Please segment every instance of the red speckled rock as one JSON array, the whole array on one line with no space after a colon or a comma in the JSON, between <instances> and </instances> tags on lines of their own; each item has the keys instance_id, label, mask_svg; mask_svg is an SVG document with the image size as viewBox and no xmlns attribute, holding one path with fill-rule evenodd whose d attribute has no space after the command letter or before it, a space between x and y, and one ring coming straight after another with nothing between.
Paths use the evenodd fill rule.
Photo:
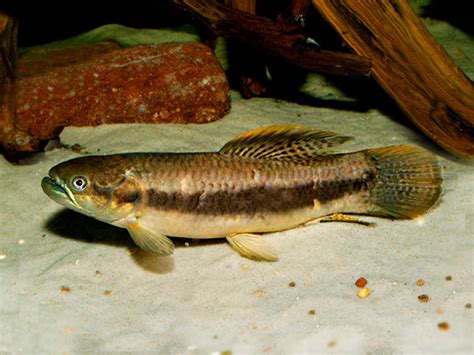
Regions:
<instances>
[{"instance_id":1,"label":"red speckled rock","mask_svg":"<svg viewBox=\"0 0 474 355\"><path fill-rule=\"evenodd\" d=\"M21 139L10 143L16 150L25 152L37 150L41 142L56 137L65 126L94 126L106 123L204 123L218 119L228 112L230 105L227 79L217 59L209 48L201 44L193 43L170 43L151 46L138 46L125 49L116 49L113 44L103 44L98 47L68 50L69 54L57 54L55 59L39 59L41 65L30 59L20 60L15 90L15 117L14 127L18 132L22 132ZM90 51L95 53L92 60L84 52Z\"/></svg>"},{"instance_id":2,"label":"red speckled rock","mask_svg":"<svg viewBox=\"0 0 474 355\"><path fill-rule=\"evenodd\" d=\"M23 79L30 76L37 76L57 69L61 67L71 66L76 64L80 64L94 59L113 51L121 50L121 46L117 43L112 41L107 41L89 45L84 45L67 48L46 48L38 47L27 52L21 56L20 64L17 69L16 74L17 79Z\"/></svg>"}]
</instances>

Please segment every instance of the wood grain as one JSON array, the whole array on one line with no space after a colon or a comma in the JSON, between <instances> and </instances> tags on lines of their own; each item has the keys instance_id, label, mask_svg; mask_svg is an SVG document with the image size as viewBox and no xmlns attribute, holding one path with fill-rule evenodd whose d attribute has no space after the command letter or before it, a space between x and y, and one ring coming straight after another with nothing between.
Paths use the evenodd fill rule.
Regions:
<instances>
[{"instance_id":1,"label":"wood grain","mask_svg":"<svg viewBox=\"0 0 474 355\"><path fill-rule=\"evenodd\" d=\"M16 68L18 61L18 56L16 47L17 43L17 36L18 22L12 17L4 13L0 12L0 151L7 157L10 151L14 150L17 142L21 142L28 145L30 141L30 137L24 132L15 130L15 90Z\"/></svg>"},{"instance_id":2,"label":"wood grain","mask_svg":"<svg viewBox=\"0 0 474 355\"><path fill-rule=\"evenodd\" d=\"M474 157L474 90L473 83L451 59L444 50L430 34L408 3L404 0L311 0L318 10L338 32L355 53L368 58L372 61L372 75L413 122L426 134L445 149L457 155L465 157Z\"/></svg>"},{"instance_id":3,"label":"wood grain","mask_svg":"<svg viewBox=\"0 0 474 355\"><path fill-rule=\"evenodd\" d=\"M203 1L197 0L170 0L173 4L189 13L217 34L235 39L245 44L264 52L265 54L278 57L301 68L327 74L331 74L347 76L362 76L370 74L371 63L368 59L354 54L341 52L322 50L317 50L305 44L305 38L300 34L290 34L282 33L270 19L230 8L214 0Z\"/></svg>"}]
</instances>

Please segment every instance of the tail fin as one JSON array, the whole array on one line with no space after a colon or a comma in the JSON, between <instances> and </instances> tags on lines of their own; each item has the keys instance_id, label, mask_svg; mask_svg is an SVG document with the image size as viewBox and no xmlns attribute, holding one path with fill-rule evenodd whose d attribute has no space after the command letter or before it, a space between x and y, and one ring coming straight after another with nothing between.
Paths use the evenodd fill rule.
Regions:
<instances>
[{"instance_id":1,"label":"tail fin","mask_svg":"<svg viewBox=\"0 0 474 355\"><path fill-rule=\"evenodd\" d=\"M365 150L368 157L376 166L377 174L375 185L372 191L372 201L377 207L368 214L379 215L394 218L407 219L414 218L423 214L436 203L441 193L442 178L437 160L433 155L424 150L410 146L403 145Z\"/></svg>"}]
</instances>

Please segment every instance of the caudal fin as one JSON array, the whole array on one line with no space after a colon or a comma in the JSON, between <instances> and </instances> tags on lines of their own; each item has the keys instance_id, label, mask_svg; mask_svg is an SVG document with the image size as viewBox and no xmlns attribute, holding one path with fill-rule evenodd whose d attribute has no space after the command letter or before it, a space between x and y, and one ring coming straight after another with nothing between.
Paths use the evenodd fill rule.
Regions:
<instances>
[{"instance_id":1,"label":"caudal fin","mask_svg":"<svg viewBox=\"0 0 474 355\"><path fill-rule=\"evenodd\" d=\"M380 215L393 218L408 219L417 217L428 211L438 200L442 190L441 186L442 180L439 163L433 155L422 149L410 146L403 145L365 150L370 160L375 164L377 171L375 185L372 191L372 203L377 207L368 214Z\"/></svg>"}]
</instances>

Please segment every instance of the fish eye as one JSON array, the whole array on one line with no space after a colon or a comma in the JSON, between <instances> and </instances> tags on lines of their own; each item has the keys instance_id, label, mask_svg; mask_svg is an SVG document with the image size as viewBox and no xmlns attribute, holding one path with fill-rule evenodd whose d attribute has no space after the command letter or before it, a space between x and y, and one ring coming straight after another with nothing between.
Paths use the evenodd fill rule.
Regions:
<instances>
[{"instance_id":1,"label":"fish eye","mask_svg":"<svg viewBox=\"0 0 474 355\"><path fill-rule=\"evenodd\" d=\"M87 180L85 177L81 176L77 176L72 179L72 183L71 183L73 188L78 191L84 191L87 185Z\"/></svg>"}]
</instances>

